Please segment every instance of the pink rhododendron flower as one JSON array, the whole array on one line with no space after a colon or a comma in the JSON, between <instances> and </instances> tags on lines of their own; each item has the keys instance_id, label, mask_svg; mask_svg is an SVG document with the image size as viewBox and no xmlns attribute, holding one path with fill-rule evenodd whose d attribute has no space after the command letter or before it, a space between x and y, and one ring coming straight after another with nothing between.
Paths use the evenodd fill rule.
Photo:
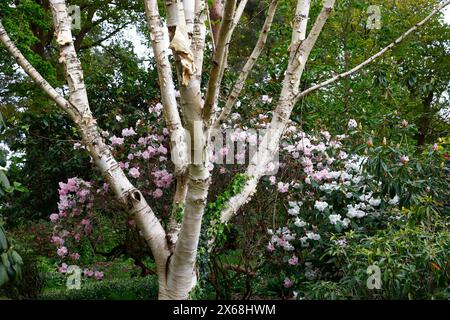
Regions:
<instances>
[{"instance_id":1,"label":"pink rhododendron flower","mask_svg":"<svg viewBox=\"0 0 450 320\"><path fill-rule=\"evenodd\" d=\"M163 191L161 189L157 188L152 194L154 198L159 198L163 195Z\"/></svg>"},{"instance_id":2,"label":"pink rhododendron flower","mask_svg":"<svg viewBox=\"0 0 450 320\"><path fill-rule=\"evenodd\" d=\"M57 255L61 257L63 257L67 255L68 251L69 250L65 247L64 246L60 247L57 251Z\"/></svg>"},{"instance_id":3,"label":"pink rhododendron flower","mask_svg":"<svg viewBox=\"0 0 450 320\"><path fill-rule=\"evenodd\" d=\"M131 168L129 171L129 175L134 178L138 178L140 175L139 169L135 167Z\"/></svg>"},{"instance_id":4,"label":"pink rhododendron flower","mask_svg":"<svg viewBox=\"0 0 450 320\"><path fill-rule=\"evenodd\" d=\"M142 153L141 155L142 159L146 160L150 159L150 154L147 150L143 152Z\"/></svg>"},{"instance_id":5,"label":"pink rhododendron flower","mask_svg":"<svg viewBox=\"0 0 450 320\"><path fill-rule=\"evenodd\" d=\"M289 188L289 184L287 183L279 182L277 186L277 189L279 193L284 193L288 192Z\"/></svg>"},{"instance_id":6,"label":"pink rhododendron flower","mask_svg":"<svg viewBox=\"0 0 450 320\"><path fill-rule=\"evenodd\" d=\"M173 181L173 175L168 172L166 171L168 170L159 170L152 173L152 174L154 177L154 182L158 188L168 188L171 184Z\"/></svg>"},{"instance_id":7,"label":"pink rhododendron flower","mask_svg":"<svg viewBox=\"0 0 450 320\"><path fill-rule=\"evenodd\" d=\"M52 238L51 242L55 244L60 247L61 246L63 246L65 242L63 238L56 236L52 236Z\"/></svg>"},{"instance_id":8,"label":"pink rhododendron flower","mask_svg":"<svg viewBox=\"0 0 450 320\"><path fill-rule=\"evenodd\" d=\"M288 262L289 264L293 266L299 265L298 264L298 257L294 255L288 260Z\"/></svg>"},{"instance_id":9,"label":"pink rhododendron flower","mask_svg":"<svg viewBox=\"0 0 450 320\"><path fill-rule=\"evenodd\" d=\"M97 280L101 280L104 276L104 273L99 271L95 271L94 275Z\"/></svg>"},{"instance_id":10,"label":"pink rhododendron flower","mask_svg":"<svg viewBox=\"0 0 450 320\"><path fill-rule=\"evenodd\" d=\"M293 284L293 283L290 279L286 277L287 278L285 278L283 283L285 288L291 288Z\"/></svg>"},{"instance_id":11,"label":"pink rhododendron flower","mask_svg":"<svg viewBox=\"0 0 450 320\"><path fill-rule=\"evenodd\" d=\"M157 150L160 154L165 154L163 155L167 154L167 148L162 145L160 145Z\"/></svg>"},{"instance_id":12,"label":"pink rhododendron flower","mask_svg":"<svg viewBox=\"0 0 450 320\"><path fill-rule=\"evenodd\" d=\"M110 138L111 144L114 146L118 146L123 145L124 141L124 138L121 138L114 136Z\"/></svg>"},{"instance_id":13,"label":"pink rhododendron flower","mask_svg":"<svg viewBox=\"0 0 450 320\"><path fill-rule=\"evenodd\" d=\"M52 223L56 223L58 221L59 217L59 215L55 213L54 213L49 216L51 217L49 217Z\"/></svg>"},{"instance_id":14,"label":"pink rhododendron flower","mask_svg":"<svg viewBox=\"0 0 450 320\"><path fill-rule=\"evenodd\" d=\"M142 145L146 145L147 143L147 139L143 137L140 137L138 140L138 144Z\"/></svg>"},{"instance_id":15,"label":"pink rhododendron flower","mask_svg":"<svg viewBox=\"0 0 450 320\"><path fill-rule=\"evenodd\" d=\"M66 263L62 263L62 264L59 268L58 266L58 271L61 273L67 273L68 269L68 265Z\"/></svg>"},{"instance_id":16,"label":"pink rhododendron flower","mask_svg":"<svg viewBox=\"0 0 450 320\"><path fill-rule=\"evenodd\" d=\"M70 259L75 260L79 260L80 258L80 254L78 253L73 253L69 255Z\"/></svg>"},{"instance_id":17,"label":"pink rhododendron flower","mask_svg":"<svg viewBox=\"0 0 450 320\"><path fill-rule=\"evenodd\" d=\"M133 128L126 128L122 130L122 136L124 137L128 137L136 135L136 133Z\"/></svg>"},{"instance_id":18,"label":"pink rhododendron flower","mask_svg":"<svg viewBox=\"0 0 450 320\"><path fill-rule=\"evenodd\" d=\"M94 271L90 269L87 269L87 268L83 270L83 275L86 277L90 277L94 276Z\"/></svg>"}]
</instances>

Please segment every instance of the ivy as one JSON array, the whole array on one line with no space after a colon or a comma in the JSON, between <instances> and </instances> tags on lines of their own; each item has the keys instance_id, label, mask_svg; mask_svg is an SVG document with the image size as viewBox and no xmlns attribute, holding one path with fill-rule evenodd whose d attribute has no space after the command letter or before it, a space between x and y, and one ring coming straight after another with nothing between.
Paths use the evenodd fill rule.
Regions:
<instances>
[{"instance_id":1,"label":"ivy","mask_svg":"<svg viewBox=\"0 0 450 320\"><path fill-rule=\"evenodd\" d=\"M226 208L228 201L242 191L248 178L245 174L239 173L233 179L222 194L218 195L215 201L207 205L202 223L202 229L199 242L197 262L199 267L200 277L197 287L193 289L192 294L200 294L199 290L201 290L200 286L205 283L208 273L208 265L211 241L214 241L214 245L219 245L219 246L225 242L227 238L227 232L229 229L229 225L221 222L221 213Z\"/></svg>"}]
</instances>

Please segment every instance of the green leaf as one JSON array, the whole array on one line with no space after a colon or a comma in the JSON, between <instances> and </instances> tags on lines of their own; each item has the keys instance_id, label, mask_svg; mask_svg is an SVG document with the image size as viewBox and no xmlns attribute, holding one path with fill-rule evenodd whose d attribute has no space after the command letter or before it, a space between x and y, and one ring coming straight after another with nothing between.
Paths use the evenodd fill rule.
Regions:
<instances>
[{"instance_id":1,"label":"green leaf","mask_svg":"<svg viewBox=\"0 0 450 320\"><path fill-rule=\"evenodd\" d=\"M6 268L2 265L0 265L0 287L7 283L9 280L9 279Z\"/></svg>"},{"instance_id":2,"label":"green leaf","mask_svg":"<svg viewBox=\"0 0 450 320\"><path fill-rule=\"evenodd\" d=\"M16 263L20 265L23 265L23 260L19 254L15 251L11 251L13 252L11 254L14 261Z\"/></svg>"},{"instance_id":3,"label":"green leaf","mask_svg":"<svg viewBox=\"0 0 450 320\"><path fill-rule=\"evenodd\" d=\"M0 255L0 258L2 265L6 267L7 268L9 268L11 266L10 262L8 258L8 254L5 252Z\"/></svg>"},{"instance_id":4,"label":"green leaf","mask_svg":"<svg viewBox=\"0 0 450 320\"><path fill-rule=\"evenodd\" d=\"M8 246L8 245L5 233L2 227L0 225L0 252L5 251L7 250Z\"/></svg>"},{"instance_id":5,"label":"green leaf","mask_svg":"<svg viewBox=\"0 0 450 320\"><path fill-rule=\"evenodd\" d=\"M0 182L2 186L6 189L10 188L10 184L8 179L3 170L0 170Z\"/></svg>"}]
</instances>

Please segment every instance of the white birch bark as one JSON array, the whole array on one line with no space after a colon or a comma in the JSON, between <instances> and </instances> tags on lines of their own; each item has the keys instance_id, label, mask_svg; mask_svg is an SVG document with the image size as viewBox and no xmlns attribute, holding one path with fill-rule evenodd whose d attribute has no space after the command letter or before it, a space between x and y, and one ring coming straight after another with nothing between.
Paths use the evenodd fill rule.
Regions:
<instances>
[{"instance_id":1,"label":"white birch bark","mask_svg":"<svg viewBox=\"0 0 450 320\"><path fill-rule=\"evenodd\" d=\"M180 99L184 117L185 127L190 134L190 145L191 163L188 168L186 198L183 219L174 250L167 265L167 277L163 292L160 291L160 299L187 299L190 291L196 283L196 275L195 264L200 233L201 222L208 192L210 180L210 174L206 167L207 158L202 117L202 103L200 87L200 79L196 77L190 77L180 88ZM181 12L167 9L168 19L175 29L183 28L184 20L180 18ZM183 70L182 61L176 60L178 70ZM196 48L203 48L204 44L196 43ZM201 33L198 42L203 40ZM198 11L202 4L198 2ZM177 18L173 17L176 13Z\"/></svg>"},{"instance_id":2,"label":"white birch bark","mask_svg":"<svg viewBox=\"0 0 450 320\"><path fill-rule=\"evenodd\" d=\"M207 18L207 12L205 2L205 0L195 0L195 10L194 29L192 38L191 47L194 57L194 61L196 68L196 77L201 86L201 77L203 69L203 62L205 43L206 33L206 29L205 22Z\"/></svg>"},{"instance_id":3,"label":"white birch bark","mask_svg":"<svg viewBox=\"0 0 450 320\"><path fill-rule=\"evenodd\" d=\"M185 130L182 125L178 110L172 71L169 60L168 53L168 49L164 40L164 32L156 0L144 0L147 19L147 23L151 37L152 46L158 70L159 83L163 107L166 123L170 133L171 159L175 166L175 175L183 175L186 170L188 162Z\"/></svg>"},{"instance_id":4,"label":"white birch bark","mask_svg":"<svg viewBox=\"0 0 450 320\"><path fill-rule=\"evenodd\" d=\"M241 193L231 198L222 212L221 217L221 221L225 223L229 221L237 212L237 211L244 203L248 202L255 191L260 178L266 171L267 164L273 159L274 154L278 151L279 145L282 135L289 120L292 109L294 105L294 100L298 90L298 86L308 57L324 25L330 14L335 1L333 0L325 0L323 8L316 21L307 39L296 46L290 45L290 57L289 62L283 82L282 91L267 132L262 141L260 149L251 160L247 169L246 174L248 178ZM307 19L309 12L309 0L298 0L296 15L301 15L303 19ZM299 22L299 27L293 30L293 42L301 38L306 29L306 24Z\"/></svg>"},{"instance_id":5,"label":"white birch bark","mask_svg":"<svg viewBox=\"0 0 450 320\"><path fill-rule=\"evenodd\" d=\"M60 61L64 67L70 92L69 102L76 108L80 115L74 119L80 131L83 141L95 163L110 185L117 198L136 222L143 236L148 243L154 256L156 265L159 273L163 273L165 269L165 264L168 254L165 231L140 191L135 188L128 179L112 155L109 147L105 143L103 138L100 134L96 121L93 117L89 107L88 97L83 78L83 72L74 47L71 31L71 25L64 0L49 0L54 20L56 40L60 50Z\"/></svg>"},{"instance_id":6,"label":"white birch bark","mask_svg":"<svg viewBox=\"0 0 450 320\"><path fill-rule=\"evenodd\" d=\"M183 5L185 18L186 24L186 29L190 38L192 38L194 31L195 11L195 0L183 0Z\"/></svg>"}]
</instances>

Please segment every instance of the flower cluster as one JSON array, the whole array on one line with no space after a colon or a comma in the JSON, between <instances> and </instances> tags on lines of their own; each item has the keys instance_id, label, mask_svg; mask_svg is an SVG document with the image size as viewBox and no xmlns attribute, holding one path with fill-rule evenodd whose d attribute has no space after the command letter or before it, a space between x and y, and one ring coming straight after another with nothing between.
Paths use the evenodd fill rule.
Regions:
<instances>
[{"instance_id":1,"label":"flower cluster","mask_svg":"<svg viewBox=\"0 0 450 320\"><path fill-rule=\"evenodd\" d=\"M334 235L343 234L351 229L358 229L374 223L382 223L384 213L390 213L389 209L399 204L399 199L397 195L391 198L381 193L382 185L364 169L368 159L367 155L352 154L345 148L351 136L345 135L332 136L329 132L324 130L315 135L304 133L293 124L286 129L281 146L280 167L290 167L289 172L282 171L282 182L275 176L269 176L267 186L286 199L287 222L275 231L269 230L270 239L266 248L272 259L281 259L286 266L287 277L283 281L283 286L290 289L300 277L292 268L303 271L303 276L307 279L312 279L318 276L318 270L313 266L311 261L300 261L298 257L312 256L307 252L314 252L332 242L344 248L346 244L345 237L334 242L330 239ZM359 127L355 120L349 119L348 128L352 130ZM403 156L399 162L406 164L409 159Z\"/></svg>"}]
</instances>

